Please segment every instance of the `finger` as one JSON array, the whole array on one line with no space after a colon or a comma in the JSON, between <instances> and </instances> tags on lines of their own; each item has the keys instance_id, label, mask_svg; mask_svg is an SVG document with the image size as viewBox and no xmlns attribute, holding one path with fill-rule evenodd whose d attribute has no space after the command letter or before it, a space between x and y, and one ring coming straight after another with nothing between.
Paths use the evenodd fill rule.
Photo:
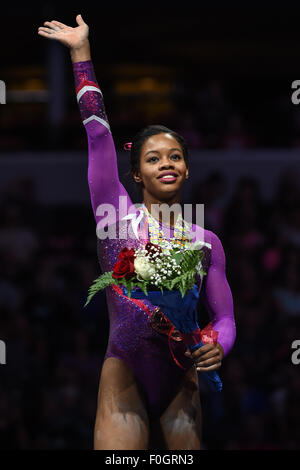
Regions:
<instances>
[{"instance_id":1,"label":"finger","mask_svg":"<svg viewBox=\"0 0 300 470\"><path fill-rule=\"evenodd\" d=\"M64 24L55 20L53 20L52 23L57 26L61 29L65 28L68 26Z\"/></svg>"},{"instance_id":2,"label":"finger","mask_svg":"<svg viewBox=\"0 0 300 470\"><path fill-rule=\"evenodd\" d=\"M203 362L211 358L218 357L221 359L221 355L219 350L218 349L214 349L198 357L192 358L197 362Z\"/></svg>"},{"instance_id":3,"label":"finger","mask_svg":"<svg viewBox=\"0 0 300 470\"><path fill-rule=\"evenodd\" d=\"M207 344L197 349L193 352L192 353L193 358L197 358L207 353L213 349L215 349L214 345L210 344Z\"/></svg>"},{"instance_id":4,"label":"finger","mask_svg":"<svg viewBox=\"0 0 300 470\"><path fill-rule=\"evenodd\" d=\"M81 15L80 14L76 16L76 21L78 25L83 25L84 23L84 22Z\"/></svg>"},{"instance_id":5,"label":"finger","mask_svg":"<svg viewBox=\"0 0 300 470\"><path fill-rule=\"evenodd\" d=\"M204 372L212 371L217 369L220 368L221 364L221 361L213 365L206 367L197 367L197 371Z\"/></svg>"},{"instance_id":6,"label":"finger","mask_svg":"<svg viewBox=\"0 0 300 470\"><path fill-rule=\"evenodd\" d=\"M40 26L38 32L41 33L43 33L47 35L48 36L53 36L55 33L55 31L49 28L41 27Z\"/></svg>"},{"instance_id":7,"label":"finger","mask_svg":"<svg viewBox=\"0 0 300 470\"><path fill-rule=\"evenodd\" d=\"M48 28L53 30L56 31L60 30L60 28L54 24L52 23L54 22L44 22L44 25L48 27Z\"/></svg>"},{"instance_id":8,"label":"finger","mask_svg":"<svg viewBox=\"0 0 300 470\"><path fill-rule=\"evenodd\" d=\"M216 363L221 361L221 358L219 356L215 356L203 361L201 359L201 362L195 362L197 368L198 367L207 367L212 365Z\"/></svg>"},{"instance_id":9,"label":"finger","mask_svg":"<svg viewBox=\"0 0 300 470\"><path fill-rule=\"evenodd\" d=\"M38 34L44 37L48 37L47 38L51 36L47 33L43 31L40 31L39 29Z\"/></svg>"}]
</instances>

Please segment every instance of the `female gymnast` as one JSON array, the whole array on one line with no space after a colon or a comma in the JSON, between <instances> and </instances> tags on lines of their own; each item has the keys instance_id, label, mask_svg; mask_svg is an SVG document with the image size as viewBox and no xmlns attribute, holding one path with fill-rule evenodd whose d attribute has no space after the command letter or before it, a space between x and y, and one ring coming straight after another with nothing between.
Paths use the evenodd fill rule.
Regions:
<instances>
[{"instance_id":1,"label":"female gymnast","mask_svg":"<svg viewBox=\"0 0 300 470\"><path fill-rule=\"evenodd\" d=\"M218 333L218 344L206 344L190 353L180 337L171 327L160 313L159 309L146 300L128 299L118 288L108 287L106 291L110 322L110 335L99 382L98 403L94 431L94 449L119 450L163 449L174 450L201 450L202 420L197 371L211 371L219 368L223 358L232 348L236 336L232 294L226 278L224 249L218 237L212 232L203 228L203 250L205 254L202 262L207 274L199 286L200 298L208 311L214 328ZM59 41L69 48L73 67L77 99L82 120L87 133L88 145L88 181L94 217L97 225L101 218L97 212L98 206L105 203L113 204L118 212L119 196L125 197L128 207L133 204L119 180L115 147L103 102L103 97L96 79L92 61L88 36L89 28L80 15L76 15L77 26L73 28L57 21L47 21L38 30L38 34L46 38ZM165 234L167 226L151 212L151 204L172 204L180 202L180 191L189 173L187 148L184 140L175 132L163 126L148 126L137 134L131 145L131 169L135 182L141 186L143 197L142 210L147 221L147 235L152 242L156 243L176 237L181 230L174 216L169 226L169 239ZM134 247L139 240L130 239L101 239L97 236L97 247L99 262L103 272L112 270L120 250L124 247ZM174 178L163 177L164 173L172 172Z\"/></svg>"}]
</instances>

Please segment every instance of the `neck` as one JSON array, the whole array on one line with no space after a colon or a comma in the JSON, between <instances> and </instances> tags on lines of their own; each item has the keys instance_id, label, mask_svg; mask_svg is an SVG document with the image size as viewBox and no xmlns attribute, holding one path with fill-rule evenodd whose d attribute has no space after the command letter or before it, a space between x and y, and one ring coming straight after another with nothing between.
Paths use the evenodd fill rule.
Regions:
<instances>
[{"instance_id":1,"label":"neck","mask_svg":"<svg viewBox=\"0 0 300 470\"><path fill-rule=\"evenodd\" d=\"M165 223L162 212L159 208L154 206L155 205L167 204L169 207L175 204L180 204L180 195L178 194L172 196L168 199L159 199L149 194L144 193L143 197L143 201L147 209L153 217L157 220L173 227L175 225L178 215L175 211L169 212L167 216L167 222Z\"/></svg>"}]
</instances>

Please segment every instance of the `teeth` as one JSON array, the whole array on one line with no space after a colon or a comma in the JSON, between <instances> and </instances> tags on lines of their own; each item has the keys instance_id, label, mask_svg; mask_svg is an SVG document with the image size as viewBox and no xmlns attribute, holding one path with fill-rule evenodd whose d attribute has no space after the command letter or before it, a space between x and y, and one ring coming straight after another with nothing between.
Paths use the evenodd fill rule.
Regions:
<instances>
[{"instance_id":1,"label":"teeth","mask_svg":"<svg viewBox=\"0 0 300 470\"><path fill-rule=\"evenodd\" d=\"M169 178L173 178L176 176L174 175L166 175L160 178L164 179Z\"/></svg>"}]
</instances>

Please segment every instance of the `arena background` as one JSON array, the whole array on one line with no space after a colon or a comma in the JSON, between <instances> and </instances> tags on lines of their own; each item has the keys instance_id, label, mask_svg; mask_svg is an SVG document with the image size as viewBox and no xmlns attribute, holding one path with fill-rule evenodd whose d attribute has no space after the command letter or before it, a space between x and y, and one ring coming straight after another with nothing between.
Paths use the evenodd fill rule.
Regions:
<instances>
[{"instance_id":1,"label":"arena background","mask_svg":"<svg viewBox=\"0 0 300 470\"><path fill-rule=\"evenodd\" d=\"M99 294L87 308L83 309L88 287L99 274L94 223L87 184L87 141L77 105L69 51L58 43L44 39L37 34L38 27L53 19L75 26L75 17L80 12L89 26L92 57L118 152L120 177L135 201L137 196L128 175L128 155L122 148L141 127L149 123L163 123L186 137L190 150L192 176L184 191L184 202L205 203L205 227L216 232L223 242L227 261L227 276L233 293L237 331L236 343L224 361L220 372L224 385L224 393L212 396L200 379L200 392L203 410L203 449L300 449L300 373L300 366L292 362L292 343L300 338L300 278L299 274L300 223L299 186L300 106L292 103L292 82L300 78L299 8L287 2L277 7L252 3L205 6L190 1L180 5L169 2L89 5L76 2L69 8L54 2L32 6L27 2L21 6L7 5L2 9L1 79L6 83L6 103L0 107L0 340L5 343L6 363L0 364L0 449L92 449L99 376L108 338L109 324L104 293ZM206 313L199 309L199 319L205 323Z\"/></svg>"}]
</instances>

